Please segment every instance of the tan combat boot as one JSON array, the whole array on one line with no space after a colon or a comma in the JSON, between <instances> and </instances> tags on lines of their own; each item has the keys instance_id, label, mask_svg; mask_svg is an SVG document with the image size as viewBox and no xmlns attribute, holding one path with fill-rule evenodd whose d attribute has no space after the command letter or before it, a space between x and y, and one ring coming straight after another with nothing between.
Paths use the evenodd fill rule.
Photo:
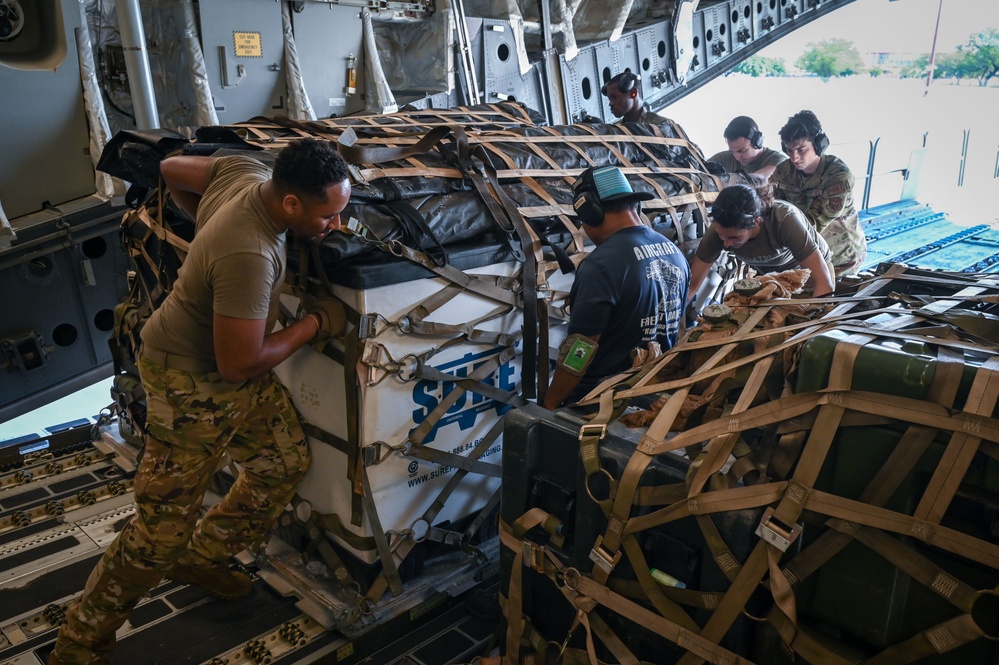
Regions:
<instances>
[{"instance_id":1,"label":"tan combat boot","mask_svg":"<svg viewBox=\"0 0 999 665\"><path fill-rule=\"evenodd\" d=\"M223 564L218 564L206 567L198 567L181 564L177 564L165 573L165 577L170 580L201 587L217 598L225 600L230 600L240 598L250 594L253 588L253 581L247 574L233 569Z\"/></svg>"}]
</instances>

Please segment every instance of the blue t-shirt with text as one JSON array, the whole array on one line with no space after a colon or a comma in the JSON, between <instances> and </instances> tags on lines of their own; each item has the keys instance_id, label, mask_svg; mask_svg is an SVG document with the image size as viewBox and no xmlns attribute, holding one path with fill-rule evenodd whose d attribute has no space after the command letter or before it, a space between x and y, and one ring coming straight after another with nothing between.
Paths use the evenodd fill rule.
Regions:
<instances>
[{"instance_id":1,"label":"blue t-shirt with text","mask_svg":"<svg viewBox=\"0 0 999 665\"><path fill-rule=\"evenodd\" d=\"M600 335L598 352L572 396L577 399L607 376L626 370L631 366L630 351L635 348L645 348L649 342L657 341L664 352L676 343L687 297L690 274L688 262L676 245L660 234L644 226L625 228L609 236L580 264L570 294L570 313L569 334L577 333L588 336Z\"/></svg>"}]
</instances>

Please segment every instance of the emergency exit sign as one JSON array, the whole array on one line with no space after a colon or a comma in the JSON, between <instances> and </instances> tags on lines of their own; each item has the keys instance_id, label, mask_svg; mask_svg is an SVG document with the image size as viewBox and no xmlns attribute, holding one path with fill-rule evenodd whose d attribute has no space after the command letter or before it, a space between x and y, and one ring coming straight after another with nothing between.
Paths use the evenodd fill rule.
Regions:
<instances>
[{"instance_id":1,"label":"emergency exit sign","mask_svg":"<svg viewBox=\"0 0 999 665\"><path fill-rule=\"evenodd\" d=\"M262 46L261 33L254 31L233 31L236 58L237 57L262 57Z\"/></svg>"}]
</instances>

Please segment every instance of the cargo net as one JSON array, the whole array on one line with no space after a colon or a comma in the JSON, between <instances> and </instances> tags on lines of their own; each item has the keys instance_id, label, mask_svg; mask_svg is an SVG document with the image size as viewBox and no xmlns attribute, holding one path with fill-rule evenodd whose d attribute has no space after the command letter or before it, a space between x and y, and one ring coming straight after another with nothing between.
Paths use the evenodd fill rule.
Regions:
<instances>
[{"instance_id":1,"label":"cargo net","mask_svg":"<svg viewBox=\"0 0 999 665\"><path fill-rule=\"evenodd\" d=\"M570 520L536 507L501 528L501 538L513 561L504 605L509 622L505 662L785 663L795 661L815 664L996 663L999 652L999 423L995 413L999 394L999 280L996 276L922 272L887 263L846 297L809 300L774 299L793 290L800 276L785 274L728 297L727 308L693 329L672 351L592 392L586 401L600 410L578 433L585 486L575 497L597 503L605 519L596 540L569 553ZM617 465L603 462L608 428L624 409L623 421L646 429ZM649 484L649 473L665 459L684 459L687 470L684 482ZM555 635L539 631L559 609L553 601L539 608L540 584L572 615ZM689 546L691 531L703 542L703 559ZM650 396L659 399L639 410L627 405Z\"/></svg>"},{"instance_id":2,"label":"cargo net","mask_svg":"<svg viewBox=\"0 0 999 665\"><path fill-rule=\"evenodd\" d=\"M450 408L469 393L515 407L547 389L551 360L549 330L563 324L566 292L553 290L547 282L555 272L569 273L586 256L585 237L572 218L572 183L589 166L618 165L636 190L656 196L642 205L647 223L692 252L707 219L706 207L729 180L744 182L743 176L709 174L700 151L672 121L658 126L624 125L538 126L535 115L515 103L452 109L424 110L307 122L262 117L234 125L202 128L184 152L219 155L248 152L265 163L289 143L312 137L333 141L351 166L352 195L341 217L349 233L332 233L319 241L290 248L288 287L301 301L316 296L333 297L344 268L389 258L425 269L421 276L437 278L443 288L400 317L354 311L346 304L348 324L344 334L320 349L345 367L347 440L307 424L308 435L345 451L353 503L348 515L324 516L320 529L379 553L383 573L365 592L372 603L388 589L398 596L402 589L399 566L417 544L412 534L387 535L378 527L377 510L365 488L366 468L398 453L458 470L421 520L431 526L458 480L500 475L498 466L477 460L499 434L499 427L463 456L423 444ZM136 266L135 289L120 311L121 411L141 425L140 386L134 378L134 354L142 321L169 293L192 236L189 222L173 209L160 186L143 206L124 216L123 236ZM446 394L406 439L360 449L357 386L389 380L443 382ZM113 152L143 174L115 173L133 182L156 183L158 174L147 169L178 144L161 133L117 142ZM495 358L466 376L440 371L430 365L434 355L459 343L495 349ZM478 275L455 267L450 257L459 247L499 246L491 262L515 262L514 276ZM448 324L432 321L435 312L465 291L496 303L495 312L479 320ZM388 331L426 339L426 351L392 359L378 338ZM523 374L517 391L504 391L487 381L490 371L519 355ZM523 320L513 333L496 333L487 323L512 312ZM357 538L350 528L361 525L366 514L374 539ZM449 544L467 545L468 531L441 535ZM105 155L101 162L113 171L116 159ZM327 553L319 542L309 546Z\"/></svg>"}]
</instances>

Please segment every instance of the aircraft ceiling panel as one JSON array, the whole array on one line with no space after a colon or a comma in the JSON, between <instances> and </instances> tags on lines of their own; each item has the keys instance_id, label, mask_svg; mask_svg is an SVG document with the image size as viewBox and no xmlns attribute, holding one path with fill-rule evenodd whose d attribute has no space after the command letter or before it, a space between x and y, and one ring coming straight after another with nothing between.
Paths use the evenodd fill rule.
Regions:
<instances>
[{"instance_id":1,"label":"aircraft ceiling panel","mask_svg":"<svg viewBox=\"0 0 999 665\"><path fill-rule=\"evenodd\" d=\"M605 99L599 91L604 82L601 73L605 68L600 64L605 61L609 72L611 55L605 41L591 47L582 49L574 59L568 62L562 54L559 58L567 114L572 122L579 120L585 114L605 120L610 113L606 108Z\"/></svg>"},{"instance_id":2,"label":"aircraft ceiling panel","mask_svg":"<svg viewBox=\"0 0 999 665\"><path fill-rule=\"evenodd\" d=\"M774 29L779 22L779 17L778 4L777 0L756 0L752 5L753 10L754 38L758 38L768 33Z\"/></svg>"},{"instance_id":3,"label":"aircraft ceiling panel","mask_svg":"<svg viewBox=\"0 0 999 665\"><path fill-rule=\"evenodd\" d=\"M494 79L505 78L515 75L519 76L519 68L516 45L512 29L508 21L488 19L482 19L483 59L485 63L486 79Z\"/></svg>"},{"instance_id":4,"label":"aircraft ceiling panel","mask_svg":"<svg viewBox=\"0 0 999 665\"><path fill-rule=\"evenodd\" d=\"M733 51L737 51L752 42L755 36L754 31L753 9L752 0L731 0L729 4L729 32L731 36Z\"/></svg>"},{"instance_id":5,"label":"aircraft ceiling panel","mask_svg":"<svg viewBox=\"0 0 999 665\"><path fill-rule=\"evenodd\" d=\"M692 38L693 55L688 73L688 77L693 77L704 71L707 66L707 62L704 33L704 16L702 12L695 12L692 18L692 26L693 40Z\"/></svg>"},{"instance_id":6,"label":"aircraft ceiling panel","mask_svg":"<svg viewBox=\"0 0 999 665\"><path fill-rule=\"evenodd\" d=\"M728 3L706 8L702 11L706 62L707 66L710 67L724 59L728 54L732 52L731 39L729 28Z\"/></svg>"},{"instance_id":7,"label":"aircraft ceiling panel","mask_svg":"<svg viewBox=\"0 0 999 665\"><path fill-rule=\"evenodd\" d=\"M781 23L792 21L799 15L802 13L805 7L805 0L779 0L781 8L780 13Z\"/></svg>"},{"instance_id":8,"label":"aircraft ceiling panel","mask_svg":"<svg viewBox=\"0 0 999 665\"><path fill-rule=\"evenodd\" d=\"M490 102L500 99L520 102L532 109L540 112L544 112L544 102L542 94L542 79L539 67L536 63L526 74L522 76L516 72L503 77L487 78L485 82L485 101Z\"/></svg>"},{"instance_id":9,"label":"aircraft ceiling panel","mask_svg":"<svg viewBox=\"0 0 999 665\"><path fill-rule=\"evenodd\" d=\"M669 30L670 26L669 21L662 21L639 30L635 34L642 60L641 64L646 102L654 105L657 98L665 92L665 84L672 79L670 72L670 45L672 41Z\"/></svg>"}]
</instances>

